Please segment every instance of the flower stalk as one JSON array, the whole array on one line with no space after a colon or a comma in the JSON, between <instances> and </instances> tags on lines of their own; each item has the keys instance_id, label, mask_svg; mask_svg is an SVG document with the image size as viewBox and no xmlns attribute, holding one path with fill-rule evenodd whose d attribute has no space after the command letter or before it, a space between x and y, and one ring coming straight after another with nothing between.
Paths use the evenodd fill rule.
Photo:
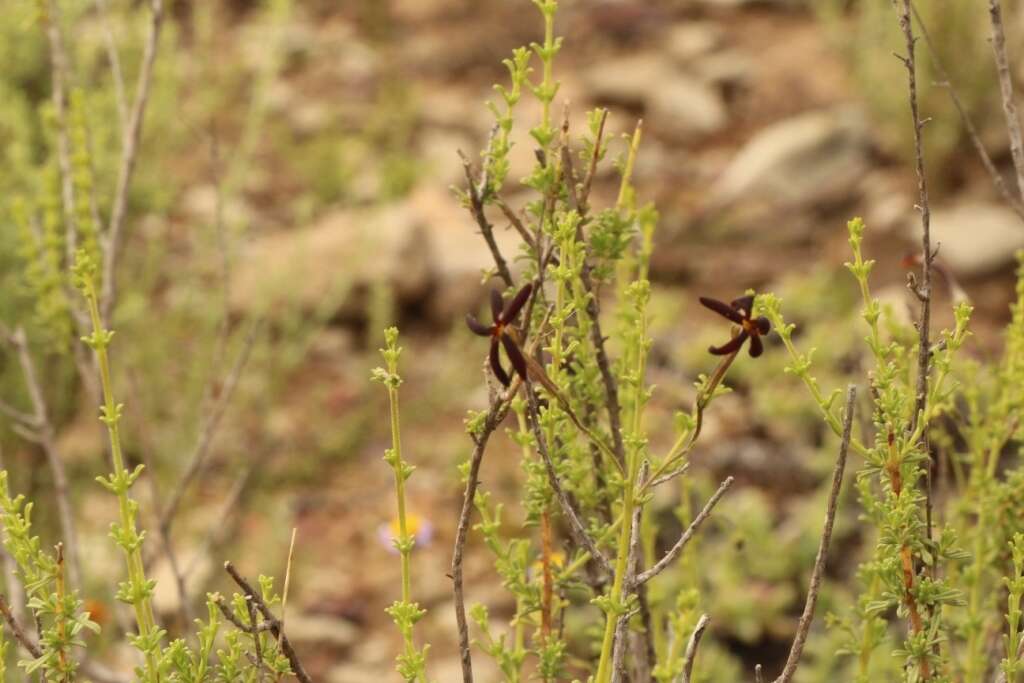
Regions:
<instances>
[{"instance_id":1,"label":"flower stalk","mask_svg":"<svg viewBox=\"0 0 1024 683\"><path fill-rule=\"evenodd\" d=\"M426 657L429 645L420 650L416 647L413 637L413 627L427 613L411 598L411 576L410 557L415 544L415 537L409 533L405 485L415 468L403 459L402 453L398 389L403 380L398 373L398 361L403 349L398 344L398 328L390 327L385 332L385 348L380 350L387 368L375 368L371 377L385 386L388 396L392 446L385 453L384 460L393 469L397 504L398 534L393 543L400 556L401 570L401 599L392 604L387 610L402 634L403 642L403 651L396 659L398 671L404 680L426 682Z\"/></svg>"},{"instance_id":2,"label":"flower stalk","mask_svg":"<svg viewBox=\"0 0 1024 683\"><path fill-rule=\"evenodd\" d=\"M144 657L145 663L143 674L145 681L159 681L159 674L157 660L164 631L156 625L151 601L155 582L146 578L141 549L146 532L137 529L136 520L139 505L129 494L130 489L142 473L144 466L140 465L130 472L126 468L122 448L119 425L123 412L123 404L115 402L108 351L114 332L106 329L101 318L95 280L97 271L96 262L85 250L78 250L72 271L75 285L85 297L92 326L92 333L82 339L94 352L99 370L103 402L100 419L106 425L113 467L113 473L106 477L98 477L97 481L118 498L119 521L111 526L111 536L124 552L126 559L128 579L120 584L117 599L132 606L138 628L138 634L129 638Z\"/></svg>"}]
</instances>

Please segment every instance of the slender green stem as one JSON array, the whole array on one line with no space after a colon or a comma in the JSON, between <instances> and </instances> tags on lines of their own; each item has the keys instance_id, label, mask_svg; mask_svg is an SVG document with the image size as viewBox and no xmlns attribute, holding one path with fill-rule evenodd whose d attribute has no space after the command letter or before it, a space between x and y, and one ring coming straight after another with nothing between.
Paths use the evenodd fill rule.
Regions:
<instances>
[{"instance_id":1,"label":"slender green stem","mask_svg":"<svg viewBox=\"0 0 1024 683\"><path fill-rule=\"evenodd\" d=\"M387 391L389 401L392 445L395 460L397 464L395 482L398 520L400 538L409 539L405 492L405 477L401 475L402 455L401 448L399 402L397 388L389 384ZM400 550L401 566L401 593L403 602L408 602L411 598L410 557L411 549L404 547ZM389 371L393 373L398 369L390 364Z\"/></svg>"},{"instance_id":2,"label":"slender green stem","mask_svg":"<svg viewBox=\"0 0 1024 683\"><path fill-rule=\"evenodd\" d=\"M387 370L378 368L374 373L374 378L385 385L389 402L391 436L392 444L384 459L392 468L394 473L399 533L395 546L400 555L401 575L401 604L392 607L392 613L402 635L404 655L399 658L399 671L406 680L416 680L426 683L427 679L422 654L417 650L413 637L413 626L425 613L412 601L410 560L415 541L409 532L405 483L414 468L404 461L402 452L398 388L402 381L398 371L398 362L402 349L397 345L398 329L393 327L385 330L386 347L380 351L386 362Z\"/></svg>"},{"instance_id":3,"label":"slender green stem","mask_svg":"<svg viewBox=\"0 0 1024 683\"><path fill-rule=\"evenodd\" d=\"M636 355L635 360L636 365L633 380L633 401L630 425L631 433L628 441L626 471L627 475L623 496L622 520L632 520L637 501L637 481L642 455L641 423L645 396L644 379L646 367L646 304L641 293L641 301L638 307L637 336L633 344ZM617 610L624 609L624 591L632 538L632 524L624 523L620 525L613 582L609 595L605 629L595 683L608 683L610 679L615 630L620 615Z\"/></svg>"},{"instance_id":4,"label":"slender green stem","mask_svg":"<svg viewBox=\"0 0 1024 683\"><path fill-rule=\"evenodd\" d=\"M151 601L151 588L147 582L141 551L142 538L137 531L135 521L135 511L138 505L129 497L128 490L138 473L130 474L126 471L119 430L119 421L122 407L115 402L107 349L112 333L104 329L99 309L93 274L88 261L83 261L79 278L82 291L87 301L94 334L87 339L95 352L100 373L103 402L102 419L107 427L114 473L109 482L118 499L121 537L120 542L126 554L129 590L124 596L133 605L140 636L147 645L143 649L145 660L147 680L158 680L157 660L153 641L156 628Z\"/></svg>"}]
</instances>

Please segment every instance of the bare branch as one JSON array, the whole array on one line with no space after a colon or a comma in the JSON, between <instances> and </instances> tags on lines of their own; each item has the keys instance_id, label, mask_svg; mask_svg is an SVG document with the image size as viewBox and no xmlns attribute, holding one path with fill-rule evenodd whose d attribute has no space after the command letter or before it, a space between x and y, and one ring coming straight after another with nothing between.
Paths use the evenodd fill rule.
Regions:
<instances>
[{"instance_id":1,"label":"bare branch","mask_svg":"<svg viewBox=\"0 0 1024 683\"><path fill-rule=\"evenodd\" d=\"M918 199L917 208L921 217L921 228L922 262L919 286L914 288L921 302L921 311L918 323L919 340L916 394L916 404L909 432L914 433L919 419L926 407L929 380L931 295L931 275L934 256L930 238L930 213L927 180L925 172L922 131L924 124L919 113L916 78L915 41L911 19L911 0L903 0L898 8L899 25L905 40L906 56L901 58L906 68L910 111L913 125L915 157L915 166L918 182ZM922 446L929 457L925 468L926 520L927 539L932 539L932 490L931 479L932 461L928 445L927 430L923 429L921 433Z\"/></svg>"},{"instance_id":2,"label":"bare branch","mask_svg":"<svg viewBox=\"0 0 1024 683\"><path fill-rule=\"evenodd\" d=\"M703 614L700 618L688 642L684 656L684 666L681 678L681 683L690 683L696 655L701 640L710 620L708 614Z\"/></svg>"},{"instance_id":3,"label":"bare branch","mask_svg":"<svg viewBox=\"0 0 1024 683\"><path fill-rule=\"evenodd\" d=\"M4 596L0 596L0 611L11 632L22 646L36 659L40 658L43 654L37 643L27 634L14 617L13 613Z\"/></svg>"},{"instance_id":4,"label":"bare branch","mask_svg":"<svg viewBox=\"0 0 1024 683\"><path fill-rule=\"evenodd\" d=\"M494 201L516 231L527 245L532 249L537 249L532 237L521 220L507 203L501 197L496 197Z\"/></svg>"},{"instance_id":5,"label":"bare branch","mask_svg":"<svg viewBox=\"0 0 1024 683\"><path fill-rule=\"evenodd\" d=\"M23 328L19 327L12 332L0 327L0 332L14 348L17 355L23 378L33 409L31 435L19 429L19 434L29 437L41 446L53 478L55 499L67 558L68 578L71 588L77 590L81 585L81 568L75 519L72 510L68 482L63 460L58 451L56 443L56 431L50 419L48 407L33 357L30 352L26 334Z\"/></svg>"},{"instance_id":6,"label":"bare branch","mask_svg":"<svg viewBox=\"0 0 1024 683\"><path fill-rule=\"evenodd\" d=\"M161 533L165 536L169 534L184 495L187 490L204 465L211 445L221 423L223 417L233 397L243 371L249 359L262 325L258 320L252 326L247 335L231 369L224 379L223 386L218 398L208 412L186 466L173 490L170 500L161 514L159 526Z\"/></svg>"},{"instance_id":7,"label":"bare branch","mask_svg":"<svg viewBox=\"0 0 1024 683\"><path fill-rule=\"evenodd\" d=\"M626 683L630 680L627 675L626 670L626 660L625 656L627 629L628 622L639 612L639 608L635 608L620 616L616 624L614 639L612 665L612 683Z\"/></svg>"},{"instance_id":8,"label":"bare branch","mask_svg":"<svg viewBox=\"0 0 1024 683\"><path fill-rule=\"evenodd\" d=\"M536 441L537 450L544 462L549 482L561 507L563 514L568 522L575 543L585 549L607 574L612 575L613 570L607 557L602 553L586 530L560 482L548 449L547 444L539 423L539 406L536 394L531 386L527 385L528 409L527 416Z\"/></svg>"},{"instance_id":9,"label":"bare branch","mask_svg":"<svg viewBox=\"0 0 1024 683\"><path fill-rule=\"evenodd\" d=\"M122 150L119 170L104 247L102 286L100 305L102 319L107 326L116 298L115 266L123 237L123 227L126 214L128 193L137 159L143 124L150 91L154 63L158 49L163 19L163 0L150 0L151 16L149 31L145 45L133 103L127 125L122 132Z\"/></svg>"},{"instance_id":10,"label":"bare branch","mask_svg":"<svg viewBox=\"0 0 1024 683\"><path fill-rule=\"evenodd\" d=\"M110 24L107 0L95 0L95 5L99 16L104 45L111 71L111 75L114 86L119 126L123 129L128 114L124 80L116 44Z\"/></svg>"},{"instance_id":11,"label":"bare branch","mask_svg":"<svg viewBox=\"0 0 1024 683\"><path fill-rule=\"evenodd\" d=\"M625 654L629 620L641 610L639 605L634 609L620 616L613 635L613 656L612 661L613 683L623 683L627 682ZM635 505L631 522L631 532L624 585L630 586L638 568L640 555L640 523L643 509L641 505ZM643 481L647 474L648 465L645 461L641 466L638 476L638 481Z\"/></svg>"},{"instance_id":12,"label":"bare branch","mask_svg":"<svg viewBox=\"0 0 1024 683\"><path fill-rule=\"evenodd\" d=\"M34 430L39 428L34 416L18 409L4 401L0 399L0 414L4 415L13 421L18 423L29 430Z\"/></svg>"},{"instance_id":13,"label":"bare branch","mask_svg":"<svg viewBox=\"0 0 1024 683\"><path fill-rule=\"evenodd\" d=\"M842 437L837 462L834 469L827 507L825 523L810 581L806 601L790 651L782 672L774 683L789 683L796 672L811 625L827 559L837 508L852 431L853 417L855 407L856 387L851 384L848 389Z\"/></svg>"},{"instance_id":14,"label":"bare branch","mask_svg":"<svg viewBox=\"0 0 1024 683\"><path fill-rule=\"evenodd\" d=\"M646 485L648 488L653 489L662 484L666 483L671 480L686 473L689 469L690 462L685 462L682 466L666 474L665 474L650 482Z\"/></svg>"},{"instance_id":15,"label":"bare branch","mask_svg":"<svg viewBox=\"0 0 1024 683\"><path fill-rule=\"evenodd\" d=\"M459 638L460 657L464 683L472 683L473 679L469 636L465 608L463 581L463 555L469 527L469 523L479 482L480 466L490 437L504 419L508 412L511 399L521 380L517 379L505 397L492 403L484 421L481 432L474 437L474 449L470 459L470 465L455 541L450 575L453 581L454 599Z\"/></svg>"},{"instance_id":16,"label":"bare branch","mask_svg":"<svg viewBox=\"0 0 1024 683\"><path fill-rule=\"evenodd\" d=\"M509 288L514 284L510 269L501 253L494 236L494 230L487 218L484 210L485 198L482 193L486 191L486 178L482 179L479 188L474 182L471 164L468 158L460 152L467 183L467 190L470 202L470 210L485 241L492 254L499 275Z\"/></svg>"},{"instance_id":17,"label":"bare branch","mask_svg":"<svg viewBox=\"0 0 1024 683\"><path fill-rule=\"evenodd\" d=\"M57 152L61 181L61 189L63 216L65 223L66 255L67 261L72 263L77 243L77 234L73 174L71 166L71 151L68 133L67 110L67 93L70 77L70 66L61 31L60 7L54 0L48 0L45 5L45 24L51 63L51 75L52 87L51 98L57 121Z\"/></svg>"},{"instance_id":18,"label":"bare branch","mask_svg":"<svg viewBox=\"0 0 1024 683\"><path fill-rule=\"evenodd\" d=\"M587 208L591 189L599 159L599 154L603 140L603 136L608 114L608 109L602 109L597 133L594 143L594 153L592 157L579 194L581 206L585 209L580 213L584 213Z\"/></svg>"},{"instance_id":19,"label":"bare branch","mask_svg":"<svg viewBox=\"0 0 1024 683\"><path fill-rule=\"evenodd\" d=\"M1019 197L1024 198L1024 139L1022 139L1021 126L1014 99L1012 77L1007 56L1000 0L988 0L991 29L991 43L998 76L1005 120L1010 141L1011 154L1016 174Z\"/></svg>"},{"instance_id":20,"label":"bare branch","mask_svg":"<svg viewBox=\"0 0 1024 683\"><path fill-rule=\"evenodd\" d=\"M258 621L255 614L255 608L252 600L246 596L245 600L250 616L250 623L248 624L240 620L226 604L223 596L219 594L214 594L213 599L214 603L225 618L238 629L243 632L251 635L270 630L271 626L270 622L266 621Z\"/></svg>"},{"instance_id":21,"label":"bare branch","mask_svg":"<svg viewBox=\"0 0 1024 683\"><path fill-rule=\"evenodd\" d=\"M636 580L637 585L646 583L663 571L675 560L711 513L717 503L734 482L734 478L730 476L726 478L687 528L673 547L652 567L639 575Z\"/></svg>"},{"instance_id":22,"label":"bare branch","mask_svg":"<svg viewBox=\"0 0 1024 683\"><path fill-rule=\"evenodd\" d=\"M587 298L585 310L590 321L590 335L598 366L605 389L609 426L612 437L616 464L622 473L625 460L625 450L621 430L621 410L619 402L617 381L612 371L601 326L598 293L592 278L592 267L588 258L584 258L580 276ZM561 154L563 174L572 192L574 204L581 216L577 226L577 240L585 244L583 229L590 218L588 200L592 180L595 173L608 110L603 109L595 142L595 150L585 179L579 192L576 191L568 133L568 112L563 123L561 139Z\"/></svg>"},{"instance_id":23,"label":"bare branch","mask_svg":"<svg viewBox=\"0 0 1024 683\"><path fill-rule=\"evenodd\" d=\"M257 464L250 464L235 481L214 518L218 522L208 530L206 536L188 565L183 569L182 576L186 579L195 571L198 565L213 553L213 549L232 535L231 526L227 524L227 520L236 518L235 513ZM282 614L282 624L284 619Z\"/></svg>"},{"instance_id":24,"label":"bare branch","mask_svg":"<svg viewBox=\"0 0 1024 683\"><path fill-rule=\"evenodd\" d=\"M312 679L307 674L289 640L281 627L281 623L269 608L261 597L244 578L237 571L231 562L226 562L224 567L227 572L243 592L252 602L269 625L268 629L273 636L279 641L282 652L288 660L293 674L302 683L312 683Z\"/></svg>"},{"instance_id":25,"label":"bare branch","mask_svg":"<svg viewBox=\"0 0 1024 683\"><path fill-rule=\"evenodd\" d=\"M918 25L933 66L941 81L941 85L946 88L968 135L982 163L992 180L994 187L1020 218L1024 221L1024 203L1019 196L1013 194L1008 187L984 145L978 131L966 110L957 90L943 64L920 14L912 2L911 6L914 18Z\"/></svg>"}]
</instances>

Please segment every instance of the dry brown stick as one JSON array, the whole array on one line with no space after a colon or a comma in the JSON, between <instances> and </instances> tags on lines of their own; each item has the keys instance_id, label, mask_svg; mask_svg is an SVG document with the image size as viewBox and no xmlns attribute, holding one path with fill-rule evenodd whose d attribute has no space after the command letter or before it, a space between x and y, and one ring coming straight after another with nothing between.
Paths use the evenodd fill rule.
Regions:
<instances>
[{"instance_id":1,"label":"dry brown stick","mask_svg":"<svg viewBox=\"0 0 1024 683\"><path fill-rule=\"evenodd\" d=\"M911 17L911 0L903 0L899 6L898 21L905 40L906 57L899 57L907 70L909 102L914 134L915 166L918 183L918 202L917 207L921 217L921 236L922 254L921 279L919 283L911 282L911 287L921 304L921 311L918 323L919 342L915 408L909 432L914 433L926 407L929 381L931 296L931 275L934 253L931 246L930 231L930 213L927 180L925 172L922 133L925 122L920 117L918 103L916 75L915 42ZM927 459L925 468L926 518L926 532L929 542L932 537L932 462L926 429L921 429L921 440Z\"/></svg>"},{"instance_id":2,"label":"dry brown stick","mask_svg":"<svg viewBox=\"0 0 1024 683\"><path fill-rule=\"evenodd\" d=\"M650 680L652 672L657 663L657 655L654 642L654 621L648 597L646 584L640 584L635 587L642 630L637 635L634 643L635 673L638 680ZM627 578L626 585L632 584L634 577L643 570L643 555L639 550L641 541L640 530L645 505L637 505L637 518L634 526L631 530L631 546L634 546L630 574ZM641 482L641 488L648 478L650 467L649 461L645 460L640 465L637 482Z\"/></svg>"},{"instance_id":3,"label":"dry brown stick","mask_svg":"<svg viewBox=\"0 0 1024 683\"><path fill-rule=\"evenodd\" d=\"M463 555L469 528L469 523L479 482L480 466L490 437L508 413L511 399L520 384L518 378L505 396L493 402L485 418L481 432L473 437L474 444L454 546L450 577L453 582L454 601L459 638L460 659L464 683L471 683L473 679L470 646L464 599L463 578Z\"/></svg>"},{"instance_id":4,"label":"dry brown stick","mask_svg":"<svg viewBox=\"0 0 1024 683\"><path fill-rule=\"evenodd\" d=\"M690 683L696 655L701 640L710 620L708 614L703 614L700 618L688 642L684 655L684 665L680 681L683 683Z\"/></svg>"},{"instance_id":5,"label":"dry brown stick","mask_svg":"<svg viewBox=\"0 0 1024 683\"><path fill-rule=\"evenodd\" d=\"M581 206L584 207L584 213L589 207L589 198L593 180L596 174L597 165L600 159L600 153L603 140L603 135L608 114L608 109L602 109L597 133L594 144L594 152L592 157L579 194Z\"/></svg>"},{"instance_id":6,"label":"dry brown stick","mask_svg":"<svg viewBox=\"0 0 1024 683\"><path fill-rule=\"evenodd\" d=\"M500 197L495 197L494 201L510 223L526 244L532 249L537 249L532 237L522 221L515 213L509 205Z\"/></svg>"},{"instance_id":7,"label":"dry brown stick","mask_svg":"<svg viewBox=\"0 0 1024 683\"><path fill-rule=\"evenodd\" d=\"M76 590L81 587L81 569L77 530L70 500L70 492L64 462L56 445L56 432L49 415L49 411L34 361L28 347L28 341L23 328L19 327L12 332L0 324L0 334L14 347L33 409L32 421L34 425L32 431L43 451L53 478L54 492L64 545L68 559L68 577L72 588Z\"/></svg>"},{"instance_id":8,"label":"dry brown stick","mask_svg":"<svg viewBox=\"0 0 1024 683\"><path fill-rule=\"evenodd\" d=\"M666 474L665 474L650 482L646 485L649 489L653 489L673 479L686 473L689 469L690 462L685 462L682 466Z\"/></svg>"},{"instance_id":9,"label":"dry brown stick","mask_svg":"<svg viewBox=\"0 0 1024 683\"><path fill-rule=\"evenodd\" d=\"M43 656L43 652L36 641L20 626L4 596L0 594L0 612L15 638L31 656L37 659ZM86 660L81 665L84 674L98 683L127 683L126 679L98 664Z\"/></svg>"},{"instance_id":10,"label":"dry brown stick","mask_svg":"<svg viewBox=\"0 0 1024 683\"><path fill-rule=\"evenodd\" d=\"M581 282L588 296L585 311L590 321L590 335L606 396L606 407L616 463L621 473L625 460L625 448L621 432L621 410L618 397L618 385L611 368L601 327L598 294L591 275L593 269L585 256L581 270ZM589 219L587 201L601 143L607 111L603 110L595 145L595 149L584 185L580 192L576 191L575 176L568 135L568 109L562 126L561 151L562 174L571 190L571 196L580 217L577 227L577 240L584 242L583 227Z\"/></svg>"},{"instance_id":11,"label":"dry brown stick","mask_svg":"<svg viewBox=\"0 0 1024 683\"><path fill-rule=\"evenodd\" d=\"M186 580L186 573L181 566L172 539L171 530L185 493L204 465L211 445L249 357L256 338L260 323L256 322L249 332L237 357L225 380L220 394L210 410L197 436L197 440L184 471L172 491L171 499L159 514L158 527L161 542L160 547L168 562L178 594L180 615L186 625L192 623L193 612ZM151 478L154 504L159 509L159 497L155 478ZM155 556L151 554L144 563L148 566Z\"/></svg>"},{"instance_id":12,"label":"dry brown stick","mask_svg":"<svg viewBox=\"0 0 1024 683\"><path fill-rule=\"evenodd\" d=\"M926 25L912 2L911 8L933 65L941 80L941 84L947 91L972 144L998 192L1023 221L1024 219L1024 203L1021 198L1010 191L982 141L980 134L970 117L953 82L941 61L939 54L932 41Z\"/></svg>"},{"instance_id":13,"label":"dry brown stick","mask_svg":"<svg viewBox=\"0 0 1024 683\"><path fill-rule=\"evenodd\" d=\"M1000 88L1000 92L1007 129L1010 141L1011 154L1015 170L1019 196L1024 198L1024 139L1022 139L1021 126L1014 99L1012 77L1007 56L1000 0L988 0L991 29L991 42Z\"/></svg>"},{"instance_id":14,"label":"dry brown stick","mask_svg":"<svg viewBox=\"0 0 1024 683\"><path fill-rule=\"evenodd\" d=\"M127 106L123 74L117 49L110 23L107 0L95 0L96 11L99 16L103 38L104 46L111 71L111 75L114 85L116 106L118 113L118 125L123 129L127 115Z\"/></svg>"},{"instance_id":15,"label":"dry brown stick","mask_svg":"<svg viewBox=\"0 0 1024 683\"><path fill-rule=\"evenodd\" d=\"M151 16L149 31L145 45L133 102L126 127L122 130L122 149L119 169L104 246L102 285L100 304L101 315L105 324L109 325L110 317L116 298L115 267L123 236L123 229L127 208L128 193L137 160L143 124L151 87L153 68L158 50L163 18L163 0L150 0Z\"/></svg>"},{"instance_id":16,"label":"dry brown stick","mask_svg":"<svg viewBox=\"0 0 1024 683\"><path fill-rule=\"evenodd\" d=\"M213 549L231 535L230 527L226 524L228 519L233 519L233 515L246 490L248 484L257 465L250 464L235 481L214 518L216 522L207 532L195 555L191 558L191 562L182 570L183 578L187 579L206 558L213 554ZM282 624L284 620L282 615Z\"/></svg>"},{"instance_id":17,"label":"dry brown stick","mask_svg":"<svg viewBox=\"0 0 1024 683\"><path fill-rule=\"evenodd\" d=\"M628 636L628 623L633 616L641 611L642 604L638 604L636 608L620 616L613 636L612 683L624 683L629 680L626 674L626 661L625 652ZM638 570L640 558L640 527L643 505L635 505L631 522L631 532L627 563L627 571L624 584L629 587ZM648 465L646 461L641 464L638 476L638 481L643 481L648 472Z\"/></svg>"},{"instance_id":18,"label":"dry brown stick","mask_svg":"<svg viewBox=\"0 0 1024 683\"><path fill-rule=\"evenodd\" d=\"M774 683L789 683L796 672L812 622L827 559L830 541L834 525L851 435L855 405L856 389L854 385L850 385L847 392L846 410L843 427L843 432L828 499L825 522L809 584L806 601L790 651L782 672Z\"/></svg>"},{"instance_id":19,"label":"dry brown stick","mask_svg":"<svg viewBox=\"0 0 1024 683\"><path fill-rule=\"evenodd\" d=\"M265 603L263 599L237 571L231 562L226 562L224 567L227 572L243 592L253 603L262 615L265 621L269 623L269 632L279 641L282 652L288 660L293 674L301 683L312 683L312 679L307 674L289 640L281 627L281 623Z\"/></svg>"},{"instance_id":20,"label":"dry brown stick","mask_svg":"<svg viewBox=\"0 0 1024 683\"><path fill-rule=\"evenodd\" d=\"M74 185L67 108L69 83L71 78L70 63L61 28L61 17L59 4L54 0L47 0L44 6L46 15L44 20L51 64L51 76L52 86L51 99L56 117L57 157L60 177L62 213L64 222L65 260L69 264L74 261L78 240ZM98 372L94 359L79 345L74 346L74 360L84 385L94 398L99 396L99 387L96 379ZM84 334L88 327L87 314L80 306L69 305L71 316L79 334ZM69 283L65 284L65 296L70 303L79 300Z\"/></svg>"},{"instance_id":21,"label":"dry brown stick","mask_svg":"<svg viewBox=\"0 0 1024 683\"><path fill-rule=\"evenodd\" d=\"M499 248L494 236L494 230L485 213L485 198L482 193L487 190L486 171L483 172L479 188L474 181L471 163L467 157L460 152L467 184L467 191L469 196L471 213L494 259L498 274L509 288L514 285L511 272Z\"/></svg>"},{"instance_id":22,"label":"dry brown stick","mask_svg":"<svg viewBox=\"0 0 1024 683\"><path fill-rule=\"evenodd\" d=\"M611 683L628 683L630 679L627 674L626 660L625 651L628 632L627 627L629 620L633 618L640 610L635 608L620 616L617 622L614 637L612 664L612 679Z\"/></svg>"},{"instance_id":23,"label":"dry brown stick","mask_svg":"<svg viewBox=\"0 0 1024 683\"><path fill-rule=\"evenodd\" d=\"M531 385L527 384L526 389L528 401L527 419L535 438L537 450L544 463L549 482L569 525L572 536L577 545L583 547L608 575L613 575L613 569L608 559L600 550L583 525L565 490L562 486L550 455L539 421L539 404L536 394Z\"/></svg>"},{"instance_id":24,"label":"dry brown stick","mask_svg":"<svg viewBox=\"0 0 1024 683\"><path fill-rule=\"evenodd\" d=\"M0 413L17 423L21 425L28 430L35 430L38 426L34 416L18 409L0 398Z\"/></svg>"},{"instance_id":25,"label":"dry brown stick","mask_svg":"<svg viewBox=\"0 0 1024 683\"><path fill-rule=\"evenodd\" d=\"M728 476L683 533L675 545L654 565L649 569L639 574L636 579L636 584L640 585L649 581L663 571L675 560L699 529L702 524L710 515L715 506L728 489L733 485L734 477Z\"/></svg>"},{"instance_id":26,"label":"dry brown stick","mask_svg":"<svg viewBox=\"0 0 1024 683\"><path fill-rule=\"evenodd\" d=\"M67 92L70 76L70 66L61 31L61 19L59 4L53 0L47 0L45 7L45 24L51 64L51 99L55 113L57 126L57 154L61 180L61 191L63 215L65 223L66 258L68 263L73 262L77 243L77 235L75 201L75 192L71 162L71 152L67 118Z\"/></svg>"},{"instance_id":27,"label":"dry brown stick","mask_svg":"<svg viewBox=\"0 0 1024 683\"><path fill-rule=\"evenodd\" d=\"M259 674L259 680L261 683L264 679L264 665L262 647L257 629L258 621L256 608L252 600L247 600L248 613L253 632L253 639L255 662L256 667Z\"/></svg>"},{"instance_id":28,"label":"dry brown stick","mask_svg":"<svg viewBox=\"0 0 1024 683\"><path fill-rule=\"evenodd\" d=\"M255 617L253 602L246 596L245 601L250 614L250 623L247 624L237 617L228 607L223 596L219 594L213 594L212 600L224 617L239 630L250 635L254 635L271 629L271 624L267 621L257 621Z\"/></svg>"},{"instance_id":29,"label":"dry brown stick","mask_svg":"<svg viewBox=\"0 0 1024 683\"><path fill-rule=\"evenodd\" d=\"M572 207L582 216L582 207L576 180L569 142L569 103L567 102L564 109L563 123L561 129L560 158L565 186Z\"/></svg>"},{"instance_id":30,"label":"dry brown stick","mask_svg":"<svg viewBox=\"0 0 1024 683\"><path fill-rule=\"evenodd\" d=\"M16 620L4 596L0 595L0 611L10 630L17 640L34 658L38 659L43 656L43 652L38 645L24 630Z\"/></svg>"},{"instance_id":31,"label":"dry brown stick","mask_svg":"<svg viewBox=\"0 0 1024 683\"><path fill-rule=\"evenodd\" d=\"M255 321L247 335L232 367L225 378L219 397L210 409L199 433L185 468L173 490L170 500L160 516L159 528L163 536L169 534L184 495L204 465L212 443L236 389L245 367L249 359L262 325L262 321Z\"/></svg>"}]
</instances>

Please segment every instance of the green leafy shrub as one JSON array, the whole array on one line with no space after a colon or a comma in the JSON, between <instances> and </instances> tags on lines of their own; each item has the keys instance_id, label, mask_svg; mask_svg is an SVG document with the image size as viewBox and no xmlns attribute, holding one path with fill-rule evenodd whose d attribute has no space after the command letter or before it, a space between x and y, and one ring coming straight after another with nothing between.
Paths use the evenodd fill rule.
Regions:
<instances>
[{"instance_id":1,"label":"green leafy shrub","mask_svg":"<svg viewBox=\"0 0 1024 683\"><path fill-rule=\"evenodd\" d=\"M733 481L731 477L716 490L686 470L705 421L727 389L724 380L748 337L751 355L758 355L770 321L773 354L790 359L783 375L780 359L736 362L736 375L745 379L759 408L804 430L817 430L808 407L842 443L807 604L780 681L793 680L814 610L839 495L846 449L860 463L855 485L861 521L845 533L861 546L855 584L823 591L829 607L828 630L811 634L808 660L796 680L983 681L1000 669L1012 677L1020 666L1020 466L1016 435L1021 409L1018 397L1022 300L1015 305L1003 359L987 363L963 360L971 307L961 301L951 313L952 326L934 338L922 334L872 294L869 279L873 263L863 252L865 225L859 218L849 222L851 293L859 293L861 316L845 290L827 299L821 293L836 286L806 287L798 304L821 314L805 334L783 316L782 300L771 292L727 303L704 302L736 324L733 339L712 350L723 358L708 374L699 375L691 409L677 413L672 445L663 452L650 447L664 440L650 412L651 288L646 265L656 240L657 211L638 202L630 179L641 140L639 125L616 164L620 180L617 202L603 209L591 206L591 180L607 153L604 111L592 112L580 140L570 134L570 116L558 127L551 108L558 85L551 65L562 44L553 34L555 2L534 0L544 19L544 41L516 51L506 63L512 84L496 88L501 99L490 107L497 121L479 168L459 195L495 257L483 280L494 282L490 322L467 318L472 332L491 339L486 370L489 408L471 413L465 420L473 451L460 470L466 488L452 564L463 680L472 680L474 653L492 658L504 680L741 680L741 663L710 636L695 670L694 656L710 615L726 614L722 633L756 635L769 618L784 619L793 594L777 589L761 602L772 614L750 617L748 583L757 576L731 555L709 555L720 539L694 536ZM467 537L473 530L482 539L514 611L504 624L483 604L465 607L462 568ZM541 116L530 129L538 163L522 183L531 193L520 209L507 202L509 132L520 124L515 107L527 91L541 102ZM480 484L487 451L507 420L506 434L520 454L523 473L512 509ZM772 540L762 503L730 493L742 533L756 544L761 582L782 579L786 571ZM406 680L425 680L429 666L412 630L412 615L398 622L407 646L397 668ZM681 537L668 544L654 489L675 481ZM497 215L523 238L516 254L502 254L492 236ZM853 391L845 411L831 383L863 386L858 407L868 415L853 431ZM391 331L379 380L395 377L395 330ZM814 349L800 350L808 340L821 339L832 347L814 364ZM806 387L812 399L798 407L794 381ZM1005 643L998 658L988 644L1002 631ZM420 614L406 585L400 602ZM396 543L411 550L413 539L404 531ZM411 571L403 551L403 577ZM823 447L834 454L834 438Z\"/></svg>"}]
</instances>

